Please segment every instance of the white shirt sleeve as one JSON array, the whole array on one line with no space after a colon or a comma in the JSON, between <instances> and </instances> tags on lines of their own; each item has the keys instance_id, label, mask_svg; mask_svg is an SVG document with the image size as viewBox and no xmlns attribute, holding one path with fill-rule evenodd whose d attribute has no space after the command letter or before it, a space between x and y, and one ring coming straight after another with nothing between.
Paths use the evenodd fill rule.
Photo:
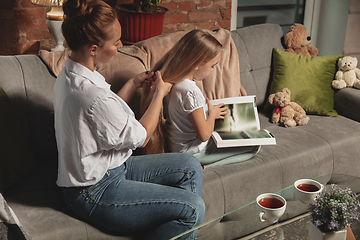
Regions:
<instances>
[{"instance_id":1,"label":"white shirt sleeve","mask_svg":"<svg viewBox=\"0 0 360 240\"><path fill-rule=\"evenodd\" d=\"M134 150L138 147L142 146L146 138L147 134L145 129L135 118L134 114L126 106L119 104L119 100L111 97L99 100L89 111L89 115L93 123L90 125L94 126L93 133L97 135L99 148L107 150L114 148L117 150L124 149L130 149Z\"/></svg>"},{"instance_id":2,"label":"white shirt sleeve","mask_svg":"<svg viewBox=\"0 0 360 240\"><path fill-rule=\"evenodd\" d=\"M197 91L187 91L185 96L183 98L183 110L188 114L189 114L195 110L200 108L203 107L204 107L204 98L201 92L200 93Z\"/></svg>"}]
</instances>

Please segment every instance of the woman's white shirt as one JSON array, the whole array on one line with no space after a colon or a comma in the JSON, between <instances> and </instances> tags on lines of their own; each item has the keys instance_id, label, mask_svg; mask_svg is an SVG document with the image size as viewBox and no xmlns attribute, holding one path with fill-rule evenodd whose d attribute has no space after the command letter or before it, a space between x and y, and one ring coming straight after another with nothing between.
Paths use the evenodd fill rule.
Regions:
<instances>
[{"instance_id":1,"label":"woman's white shirt","mask_svg":"<svg viewBox=\"0 0 360 240\"><path fill-rule=\"evenodd\" d=\"M87 68L69 58L66 63L66 65L57 78L54 89L55 131L59 156L58 178L57 185L62 187L83 186L93 185L103 177L106 171L117 167L124 163L131 156L132 151L143 144L147 135L145 128L136 120L133 112L125 102L117 95L110 90L110 86L101 74L96 71L93 72Z\"/></svg>"},{"instance_id":2,"label":"woman's white shirt","mask_svg":"<svg viewBox=\"0 0 360 240\"><path fill-rule=\"evenodd\" d=\"M166 115L167 115L166 123L170 149L173 152L183 152L191 154L199 152L203 148L204 148L207 142L201 142L197 137L189 114L195 110L200 108L204 109L205 118L207 118L207 104L202 92L197 86L195 82L185 78L182 82L174 84L166 99L167 103Z\"/></svg>"}]
</instances>

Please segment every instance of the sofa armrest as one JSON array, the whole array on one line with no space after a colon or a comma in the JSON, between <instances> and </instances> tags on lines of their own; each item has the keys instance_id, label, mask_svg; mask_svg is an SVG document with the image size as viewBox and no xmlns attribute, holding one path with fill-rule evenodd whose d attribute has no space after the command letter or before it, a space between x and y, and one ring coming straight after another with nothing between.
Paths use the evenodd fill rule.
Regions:
<instances>
[{"instance_id":1,"label":"sofa armrest","mask_svg":"<svg viewBox=\"0 0 360 240\"><path fill-rule=\"evenodd\" d=\"M347 117L356 121L360 122L360 91L359 89L351 88L344 88L340 90L336 90L334 94L334 109L341 115Z\"/></svg>"},{"instance_id":2,"label":"sofa armrest","mask_svg":"<svg viewBox=\"0 0 360 240\"><path fill-rule=\"evenodd\" d=\"M8 236L14 236L14 239L25 239L29 240L32 239L28 233L24 228L15 214L4 198L0 192L0 229L3 231L0 231L0 239L8 239Z\"/></svg>"}]
</instances>

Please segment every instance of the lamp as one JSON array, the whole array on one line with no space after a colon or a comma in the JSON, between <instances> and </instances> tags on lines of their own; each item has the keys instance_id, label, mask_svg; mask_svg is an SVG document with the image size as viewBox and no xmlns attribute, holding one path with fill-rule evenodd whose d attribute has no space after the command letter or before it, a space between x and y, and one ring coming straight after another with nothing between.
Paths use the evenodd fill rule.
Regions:
<instances>
[{"instance_id":1,"label":"lamp","mask_svg":"<svg viewBox=\"0 0 360 240\"><path fill-rule=\"evenodd\" d=\"M50 51L63 51L64 49L63 42L64 44L64 39L63 35L61 31L61 26L64 18L64 14L62 8L63 0L31 0L32 5L33 4L38 5L46 7L52 7L50 11L46 14L46 21L51 35L55 41L56 42L56 46Z\"/></svg>"}]
</instances>

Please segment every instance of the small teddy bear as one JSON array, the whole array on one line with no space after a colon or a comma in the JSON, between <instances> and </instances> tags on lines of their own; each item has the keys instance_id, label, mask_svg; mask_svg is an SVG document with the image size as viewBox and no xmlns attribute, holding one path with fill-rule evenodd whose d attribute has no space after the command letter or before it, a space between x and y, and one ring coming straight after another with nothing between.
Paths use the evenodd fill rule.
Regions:
<instances>
[{"instance_id":1,"label":"small teddy bear","mask_svg":"<svg viewBox=\"0 0 360 240\"><path fill-rule=\"evenodd\" d=\"M358 62L357 57L346 56L338 60L338 65L339 69L336 73L335 78L336 79L332 81L332 87L336 89L341 89L347 87L354 87L360 89L360 69L356 67Z\"/></svg>"},{"instance_id":2,"label":"small teddy bear","mask_svg":"<svg viewBox=\"0 0 360 240\"><path fill-rule=\"evenodd\" d=\"M287 47L286 52L290 52L304 55L305 56L315 56L318 54L318 50L316 47L309 45L311 41L311 37L309 36L307 32L306 27L301 24L295 23L295 24L291 26L288 32L285 36L284 40Z\"/></svg>"},{"instance_id":3,"label":"small teddy bear","mask_svg":"<svg viewBox=\"0 0 360 240\"><path fill-rule=\"evenodd\" d=\"M306 113L302 107L296 103L290 101L290 97L291 91L287 88L283 88L281 92L278 92L270 95L268 99L270 104L274 105L276 108L273 110L271 119L272 123L279 123L287 128L294 127L297 125L306 125L309 121L310 118L306 115Z\"/></svg>"}]
</instances>

